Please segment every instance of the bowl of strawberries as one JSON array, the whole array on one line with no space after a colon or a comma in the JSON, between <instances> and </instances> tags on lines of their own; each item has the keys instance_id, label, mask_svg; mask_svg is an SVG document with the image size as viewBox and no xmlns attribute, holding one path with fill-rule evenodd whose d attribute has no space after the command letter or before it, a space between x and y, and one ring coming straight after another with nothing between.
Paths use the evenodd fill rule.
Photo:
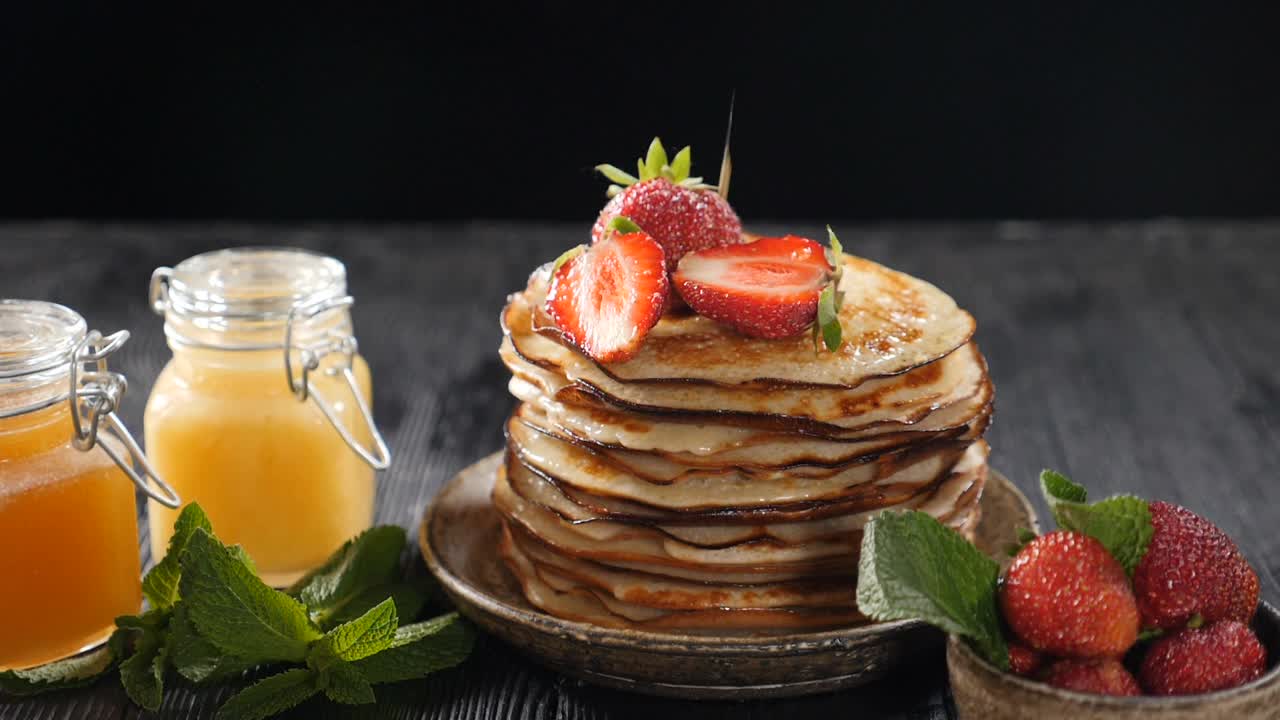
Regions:
<instances>
[{"instance_id":1,"label":"bowl of strawberries","mask_svg":"<svg viewBox=\"0 0 1280 720\"><path fill-rule=\"evenodd\" d=\"M1259 599L1259 576L1229 536L1207 519L1181 506L1124 495L1089 502L1085 489L1057 472L1045 470L1039 482L1059 529L1043 534L1021 530L1003 563L988 557L958 536L917 513L884 514L865 529L859 572L858 602L863 613L880 620L918 617L950 633L947 658L953 696L961 718L1009 718L1280 718L1280 611Z\"/></svg>"}]
</instances>

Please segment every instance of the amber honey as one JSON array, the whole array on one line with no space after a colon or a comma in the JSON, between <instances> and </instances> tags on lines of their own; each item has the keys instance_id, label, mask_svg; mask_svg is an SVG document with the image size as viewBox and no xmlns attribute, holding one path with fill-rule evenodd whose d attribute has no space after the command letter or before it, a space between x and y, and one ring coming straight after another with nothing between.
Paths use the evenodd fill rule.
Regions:
<instances>
[{"instance_id":1,"label":"amber honey","mask_svg":"<svg viewBox=\"0 0 1280 720\"><path fill-rule=\"evenodd\" d=\"M115 616L138 613L141 601L137 527L133 485L100 447L85 453L70 446L73 431L69 407L64 403L46 409L0 419L0 584L0 669L23 668L56 660L101 642L111 633Z\"/></svg>"}]
</instances>

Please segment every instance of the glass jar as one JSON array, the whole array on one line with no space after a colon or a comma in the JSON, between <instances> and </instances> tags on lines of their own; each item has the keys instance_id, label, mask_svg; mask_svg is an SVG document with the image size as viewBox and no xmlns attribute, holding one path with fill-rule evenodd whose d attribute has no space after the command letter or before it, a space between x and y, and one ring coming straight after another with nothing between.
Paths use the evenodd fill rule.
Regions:
<instances>
[{"instance_id":1,"label":"glass jar","mask_svg":"<svg viewBox=\"0 0 1280 720\"><path fill-rule=\"evenodd\" d=\"M102 642L113 631L115 616L138 613L142 602L135 498L131 481L159 502L176 508L180 500L158 478L114 412L127 387L124 377L108 370L105 359L129 338L125 331L107 337L87 331L85 321L74 311L52 303L0 299L0 579L0 669L26 668L72 655ZM149 488L148 479L160 489Z\"/></svg>"},{"instance_id":2,"label":"glass jar","mask_svg":"<svg viewBox=\"0 0 1280 720\"><path fill-rule=\"evenodd\" d=\"M296 249L246 248L219 251L191 257L174 268L158 268L152 279L152 307L165 318L165 331L173 356L155 384L146 409L144 425L148 453L157 468L187 500L200 503L223 542L243 545L266 583L280 587L292 583L373 522L375 471L387 468L391 457L371 417L371 375L353 337L344 265L332 258ZM176 511L152 506L150 514L151 544L156 558L165 553Z\"/></svg>"}]
</instances>

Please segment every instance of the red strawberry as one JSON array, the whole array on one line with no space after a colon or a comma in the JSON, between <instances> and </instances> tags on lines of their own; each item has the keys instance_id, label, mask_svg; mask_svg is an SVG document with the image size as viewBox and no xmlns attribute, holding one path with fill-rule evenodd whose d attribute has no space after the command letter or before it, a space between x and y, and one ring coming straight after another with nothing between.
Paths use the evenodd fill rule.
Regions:
<instances>
[{"instance_id":1,"label":"red strawberry","mask_svg":"<svg viewBox=\"0 0 1280 720\"><path fill-rule=\"evenodd\" d=\"M673 277L675 288L687 304L699 314L731 326L748 336L772 339L790 337L801 333L814 323L820 293L828 282L833 270L826 260L824 247L811 240L791 235L779 238L761 238L753 242L693 252L682 258Z\"/></svg>"},{"instance_id":2,"label":"red strawberry","mask_svg":"<svg viewBox=\"0 0 1280 720\"><path fill-rule=\"evenodd\" d=\"M1052 686L1081 693L1118 696L1141 696L1141 690L1135 678L1117 658L1104 658L1102 659L1065 659L1057 661L1047 669L1043 678L1046 683Z\"/></svg>"},{"instance_id":3,"label":"red strawberry","mask_svg":"<svg viewBox=\"0 0 1280 720\"><path fill-rule=\"evenodd\" d=\"M634 356L648 332L659 320L669 292L669 284L662 247L645 233L611 234L590 248L569 252L556 263L546 301L546 311L566 339L598 362L621 362Z\"/></svg>"},{"instance_id":4,"label":"red strawberry","mask_svg":"<svg viewBox=\"0 0 1280 720\"><path fill-rule=\"evenodd\" d=\"M1134 571L1133 583L1144 628L1181 629L1197 613L1207 622L1231 619L1247 623L1252 617L1259 601L1259 581L1257 575L1231 539L1211 522L1183 507L1160 501L1150 503L1154 533L1147 550Z\"/></svg>"},{"instance_id":5,"label":"red strawberry","mask_svg":"<svg viewBox=\"0 0 1280 720\"><path fill-rule=\"evenodd\" d=\"M1005 575L999 591L999 598L1005 620L1017 638L1035 650L1058 656L1085 658L1120 656L1136 642L1139 627L1137 606L1124 569L1097 540L1080 533L1059 530L1039 537L1029 542L1019 551Z\"/></svg>"},{"instance_id":6,"label":"red strawberry","mask_svg":"<svg viewBox=\"0 0 1280 720\"><path fill-rule=\"evenodd\" d=\"M1238 686L1259 677L1266 668L1266 651L1249 627L1239 621L1227 620L1196 629L1184 629L1155 641L1148 651L1139 670L1142 686L1149 693L1157 695L1183 695L1209 692Z\"/></svg>"},{"instance_id":7,"label":"red strawberry","mask_svg":"<svg viewBox=\"0 0 1280 720\"><path fill-rule=\"evenodd\" d=\"M615 184L610 187L611 199L602 210L592 230L593 239L598 242L605 236L610 222L616 215L630 218L662 246L666 254L667 271L674 270L681 257L688 252L741 242L742 223L728 202L717 193L715 188L701 183L701 178L689 177L691 162L691 148L683 148L668 165L666 153L657 137L653 139L646 159L639 161L639 177L632 176L611 165L601 165L596 168Z\"/></svg>"},{"instance_id":8,"label":"red strawberry","mask_svg":"<svg viewBox=\"0 0 1280 720\"><path fill-rule=\"evenodd\" d=\"M1012 641L1008 646L1010 666L1013 673L1026 677L1031 677L1039 670L1043 663L1044 656L1024 645Z\"/></svg>"}]
</instances>

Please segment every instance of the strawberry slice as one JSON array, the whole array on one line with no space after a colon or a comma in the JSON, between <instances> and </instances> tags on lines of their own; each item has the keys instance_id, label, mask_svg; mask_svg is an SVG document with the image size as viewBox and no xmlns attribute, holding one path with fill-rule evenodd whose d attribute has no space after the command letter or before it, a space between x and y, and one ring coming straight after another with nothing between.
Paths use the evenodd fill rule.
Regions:
<instances>
[{"instance_id":1,"label":"strawberry slice","mask_svg":"<svg viewBox=\"0 0 1280 720\"><path fill-rule=\"evenodd\" d=\"M831 279L834 270L827 260L825 248L812 239L790 235L779 238L762 238L750 243L724 246L684 254L673 276L673 281L680 296L698 314L731 326L744 335L769 339L787 338L800 334L813 325L817 316L820 295Z\"/></svg>"},{"instance_id":2,"label":"strawberry slice","mask_svg":"<svg viewBox=\"0 0 1280 720\"><path fill-rule=\"evenodd\" d=\"M546 311L566 339L596 361L604 363L620 362L634 357L647 333L660 319L669 291L663 247L644 232L612 232L588 249L582 246L563 255L556 263L546 302Z\"/></svg>"}]
</instances>

